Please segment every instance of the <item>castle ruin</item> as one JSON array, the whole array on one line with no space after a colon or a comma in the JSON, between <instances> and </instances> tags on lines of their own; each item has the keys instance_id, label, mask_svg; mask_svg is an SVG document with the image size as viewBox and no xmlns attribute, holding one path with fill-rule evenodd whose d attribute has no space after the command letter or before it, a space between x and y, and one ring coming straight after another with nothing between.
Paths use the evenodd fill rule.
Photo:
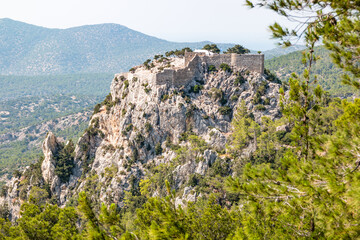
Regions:
<instances>
[{"instance_id":1,"label":"castle ruin","mask_svg":"<svg viewBox=\"0 0 360 240\"><path fill-rule=\"evenodd\" d=\"M200 73L199 70L201 66L207 67L213 65L218 69L222 63L227 63L231 68L237 69L244 68L250 71L256 72L260 74L264 74L264 54L238 54L234 53L228 54L217 54L209 55L205 53L201 52L186 52L184 57L185 63L183 68L173 69L165 69L155 75L156 84L160 85L165 84L169 84L178 87L185 85L189 82L198 77Z\"/></svg>"}]
</instances>

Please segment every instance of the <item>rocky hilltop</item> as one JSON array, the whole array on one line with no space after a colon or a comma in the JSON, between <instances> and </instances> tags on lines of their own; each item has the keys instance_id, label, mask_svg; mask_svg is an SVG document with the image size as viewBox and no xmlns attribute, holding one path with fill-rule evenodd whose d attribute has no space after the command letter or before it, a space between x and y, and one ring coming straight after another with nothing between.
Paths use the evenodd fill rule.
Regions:
<instances>
[{"instance_id":1,"label":"rocky hilltop","mask_svg":"<svg viewBox=\"0 0 360 240\"><path fill-rule=\"evenodd\" d=\"M2 192L1 202L8 205L13 219L18 217L20 204L31 196L33 189L45 189L43 197L62 206L72 203L80 191L87 191L94 201L122 205L127 192L136 193L139 189L139 184L149 184L149 194L153 196L165 194L163 185L157 183L167 179L177 191L177 203L181 204L183 200L194 201L201 195L191 183L193 176L205 176L212 165L220 161L230 161L227 157L227 143L230 139L232 129L231 122L240 105L245 106L256 122L260 122L262 117L266 116L272 119L280 117L278 97L280 84L269 80L268 76L256 72L252 72L243 67L224 64L217 68L202 61L195 61L196 74L183 84L174 84L175 79L171 81L157 81L158 74L170 69L185 71L188 67L183 58L167 58L157 55L153 61L147 61L143 65L132 68L130 72L115 75L110 88L110 93L101 104L96 105L87 130L74 146L69 143L61 143L52 133L48 134L43 144L44 159L29 167L20 175L13 178ZM244 156L256 148L255 144L249 144L244 151ZM158 177L158 182L150 181ZM232 170L228 169L230 175Z\"/></svg>"}]
</instances>

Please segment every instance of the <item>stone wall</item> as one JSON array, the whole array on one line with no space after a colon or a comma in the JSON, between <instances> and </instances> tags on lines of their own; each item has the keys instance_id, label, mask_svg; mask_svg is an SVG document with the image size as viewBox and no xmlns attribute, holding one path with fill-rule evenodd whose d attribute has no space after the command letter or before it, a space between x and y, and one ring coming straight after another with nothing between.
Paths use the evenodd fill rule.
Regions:
<instances>
[{"instance_id":1,"label":"stone wall","mask_svg":"<svg viewBox=\"0 0 360 240\"><path fill-rule=\"evenodd\" d=\"M209 65L214 65L218 69L221 63L225 63L233 67L242 68L246 68L251 71L257 72L263 75L264 71L264 55L262 54L215 54L211 56L206 56L205 54L190 52L185 52L185 66L189 63L194 56L199 56L201 61L206 63Z\"/></svg>"},{"instance_id":2,"label":"stone wall","mask_svg":"<svg viewBox=\"0 0 360 240\"><path fill-rule=\"evenodd\" d=\"M218 69L222 63L227 63L225 64L231 65L231 55L229 54L215 54L211 56L202 56L201 59L203 62L207 63L208 67L210 65L213 65Z\"/></svg>"},{"instance_id":3,"label":"stone wall","mask_svg":"<svg viewBox=\"0 0 360 240\"><path fill-rule=\"evenodd\" d=\"M174 74L175 70L171 69L165 69L161 72L156 74L156 84L160 85L167 84L172 84L174 81Z\"/></svg>"},{"instance_id":4,"label":"stone wall","mask_svg":"<svg viewBox=\"0 0 360 240\"><path fill-rule=\"evenodd\" d=\"M240 67L244 67L251 71L257 72L261 74L265 73L264 72L264 54L246 54L242 55L236 54L231 54L231 66Z\"/></svg>"},{"instance_id":5,"label":"stone wall","mask_svg":"<svg viewBox=\"0 0 360 240\"><path fill-rule=\"evenodd\" d=\"M161 72L155 74L156 84L161 85L166 84L171 85L176 87L180 87L185 85L189 82L196 78L199 72L199 65L204 62L208 65L214 65L218 69L223 62L233 67L238 68L245 68L251 71L257 72L263 75L264 71L264 54L242 54L244 55L236 54L215 54L211 56L207 56L201 53L187 52L185 54L185 68L175 70L173 69L165 69Z\"/></svg>"},{"instance_id":6,"label":"stone wall","mask_svg":"<svg viewBox=\"0 0 360 240\"><path fill-rule=\"evenodd\" d=\"M156 74L155 76L156 80L156 84L162 85L164 84L168 84L176 87L180 87L185 85L189 82L191 81L197 76L198 70L199 57L197 55L193 55L191 60L187 63L185 68L181 69L173 70L175 69L165 69L161 72Z\"/></svg>"}]
</instances>

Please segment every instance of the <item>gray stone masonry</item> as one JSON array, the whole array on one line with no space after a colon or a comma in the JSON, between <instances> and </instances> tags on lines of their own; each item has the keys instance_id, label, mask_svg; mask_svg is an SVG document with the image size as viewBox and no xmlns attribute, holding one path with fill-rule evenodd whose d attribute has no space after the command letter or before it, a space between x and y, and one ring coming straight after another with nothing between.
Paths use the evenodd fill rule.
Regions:
<instances>
[{"instance_id":1,"label":"gray stone masonry","mask_svg":"<svg viewBox=\"0 0 360 240\"><path fill-rule=\"evenodd\" d=\"M207 56L203 53L185 52L185 67L181 69L165 69L155 75L156 83L158 85L162 85L166 84L171 85L177 87L184 86L195 78L200 74L200 66L205 63L207 66L214 65L218 69L223 62L234 68L245 68L252 72L256 72L262 74L264 73L264 54L234 54L236 53L228 54L215 54L211 56Z\"/></svg>"}]
</instances>

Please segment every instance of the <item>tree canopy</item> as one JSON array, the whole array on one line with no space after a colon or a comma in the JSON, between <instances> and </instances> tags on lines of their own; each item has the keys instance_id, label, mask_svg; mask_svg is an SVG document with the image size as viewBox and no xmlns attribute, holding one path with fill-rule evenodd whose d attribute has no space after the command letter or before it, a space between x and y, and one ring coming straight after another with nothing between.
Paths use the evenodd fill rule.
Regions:
<instances>
[{"instance_id":1,"label":"tree canopy","mask_svg":"<svg viewBox=\"0 0 360 240\"><path fill-rule=\"evenodd\" d=\"M213 53L220 53L220 49L218 48L216 44L207 44L202 48L205 50L207 50Z\"/></svg>"},{"instance_id":2,"label":"tree canopy","mask_svg":"<svg viewBox=\"0 0 360 240\"><path fill-rule=\"evenodd\" d=\"M223 53L228 54L232 53L243 54L250 53L250 50L246 48L241 45L235 45L234 47L230 48L229 48Z\"/></svg>"}]
</instances>

